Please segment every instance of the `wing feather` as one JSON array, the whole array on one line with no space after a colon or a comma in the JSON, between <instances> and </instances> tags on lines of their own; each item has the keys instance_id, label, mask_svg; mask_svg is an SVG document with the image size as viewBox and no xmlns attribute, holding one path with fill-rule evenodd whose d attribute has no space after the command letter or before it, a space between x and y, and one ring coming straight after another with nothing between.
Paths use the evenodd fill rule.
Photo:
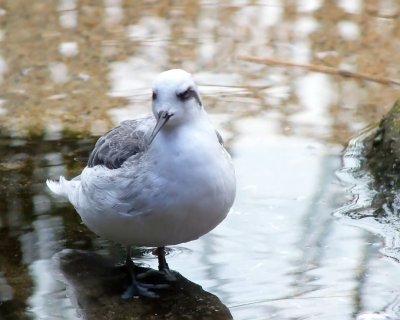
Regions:
<instances>
[{"instance_id":1,"label":"wing feather","mask_svg":"<svg viewBox=\"0 0 400 320\"><path fill-rule=\"evenodd\" d=\"M123 163L130 157L144 152L149 144L150 133L155 124L155 119L151 116L149 116L144 118L124 121L118 126L114 128L99 138L89 158L87 166L89 167L93 167L97 165L102 165L110 169L115 169L120 168Z\"/></svg>"}]
</instances>

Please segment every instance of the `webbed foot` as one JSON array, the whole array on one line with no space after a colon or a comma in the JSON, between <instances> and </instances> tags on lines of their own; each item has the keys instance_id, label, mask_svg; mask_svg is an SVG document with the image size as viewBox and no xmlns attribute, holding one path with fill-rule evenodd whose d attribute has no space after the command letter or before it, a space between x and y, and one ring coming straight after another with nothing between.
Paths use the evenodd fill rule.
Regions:
<instances>
[{"instance_id":1,"label":"webbed foot","mask_svg":"<svg viewBox=\"0 0 400 320\"><path fill-rule=\"evenodd\" d=\"M124 299L129 299L137 297L158 298L159 298L159 295L150 289L161 289L168 288L168 285L162 284L156 285L150 284L146 284L135 281L135 282L130 285L121 296Z\"/></svg>"},{"instance_id":2,"label":"webbed foot","mask_svg":"<svg viewBox=\"0 0 400 320\"><path fill-rule=\"evenodd\" d=\"M152 291L152 289L164 289L170 286L167 284L154 284L144 283L137 281L137 277L142 279L148 272L142 273L137 276L135 273L135 265L131 258L131 247L127 245L127 253L125 265L130 276L131 280L131 284L125 291L122 295L122 298L127 299L137 297L159 298L158 294Z\"/></svg>"},{"instance_id":3,"label":"webbed foot","mask_svg":"<svg viewBox=\"0 0 400 320\"><path fill-rule=\"evenodd\" d=\"M157 270L149 269L148 271L138 274L137 275L137 279L144 279L153 275L162 275L163 278L169 282L173 282L177 281L177 278L175 274L175 271L169 270L171 269Z\"/></svg>"}]
</instances>

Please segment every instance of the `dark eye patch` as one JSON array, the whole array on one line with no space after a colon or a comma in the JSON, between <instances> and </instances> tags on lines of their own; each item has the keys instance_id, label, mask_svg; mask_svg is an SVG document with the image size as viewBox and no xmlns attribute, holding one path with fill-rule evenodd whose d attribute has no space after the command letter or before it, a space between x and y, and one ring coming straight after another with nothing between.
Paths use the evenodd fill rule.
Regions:
<instances>
[{"instance_id":1,"label":"dark eye patch","mask_svg":"<svg viewBox=\"0 0 400 320\"><path fill-rule=\"evenodd\" d=\"M182 100L187 100L193 96L194 91L193 89L189 87L188 89L180 93L177 93L178 98L180 98Z\"/></svg>"},{"instance_id":2,"label":"dark eye patch","mask_svg":"<svg viewBox=\"0 0 400 320\"><path fill-rule=\"evenodd\" d=\"M154 90L152 94L152 100L156 100L157 98L157 94Z\"/></svg>"},{"instance_id":3,"label":"dark eye patch","mask_svg":"<svg viewBox=\"0 0 400 320\"><path fill-rule=\"evenodd\" d=\"M188 100L194 97L200 106L202 105L200 98L198 94L193 88L189 87L188 89L180 93L178 93L176 94L179 99L183 101Z\"/></svg>"}]
</instances>

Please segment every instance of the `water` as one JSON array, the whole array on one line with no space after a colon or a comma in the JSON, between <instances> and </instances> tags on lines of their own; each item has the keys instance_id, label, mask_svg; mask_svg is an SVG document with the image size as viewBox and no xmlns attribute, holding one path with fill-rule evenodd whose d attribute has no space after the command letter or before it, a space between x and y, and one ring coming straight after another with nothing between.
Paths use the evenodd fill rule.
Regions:
<instances>
[{"instance_id":1,"label":"water","mask_svg":"<svg viewBox=\"0 0 400 320\"><path fill-rule=\"evenodd\" d=\"M149 112L151 82L157 73L168 68L183 67L194 74L212 120L221 130L234 161L238 179L238 195L231 213L221 225L201 239L172 248L167 258L171 268L218 297L236 319L398 319L399 276L397 224L395 218L385 224L370 218L355 219L347 205L359 197L367 205L373 190L362 188L351 193L335 174L347 160L358 161L360 153L343 159L342 153L347 142L369 124L378 121L398 96L397 88L298 70L245 63L236 58L241 54L252 54L300 62L322 64L396 78L400 63L397 53L400 25L396 16L400 9L396 1L308 1L306 5L291 1L226 2L200 1L172 5L166 1L135 3L120 1L89 2L83 1L26 2L18 0L0 4L0 123L1 127L0 152L0 281L0 319L75 319L78 314L73 292L54 272L54 256L66 248L84 250L123 260L124 252L120 246L100 238L88 231L70 205L50 195L44 184L45 178L63 175L71 177L79 173L96 137L122 120ZM146 266L157 268L156 260L149 250L137 250L135 257ZM354 177L339 175L343 180L360 183ZM118 311L117 295L111 306ZM107 311L107 304L97 307Z\"/></svg>"}]
</instances>

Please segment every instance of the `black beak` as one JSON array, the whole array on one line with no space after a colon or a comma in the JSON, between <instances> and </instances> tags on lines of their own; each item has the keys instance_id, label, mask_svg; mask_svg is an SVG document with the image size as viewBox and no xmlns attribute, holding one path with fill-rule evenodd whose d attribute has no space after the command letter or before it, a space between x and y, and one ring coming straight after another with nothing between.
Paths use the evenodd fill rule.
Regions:
<instances>
[{"instance_id":1,"label":"black beak","mask_svg":"<svg viewBox=\"0 0 400 320\"><path fill-rule=\"evenodd\" d=\"M171 114L166 111L163 111L158 113L158 117L157 122L155 126L151 135L149 144L151 144L154 139L158 133L162 128L168 121L172 116L172 114Z\"/></svg>"}]
</instances>

